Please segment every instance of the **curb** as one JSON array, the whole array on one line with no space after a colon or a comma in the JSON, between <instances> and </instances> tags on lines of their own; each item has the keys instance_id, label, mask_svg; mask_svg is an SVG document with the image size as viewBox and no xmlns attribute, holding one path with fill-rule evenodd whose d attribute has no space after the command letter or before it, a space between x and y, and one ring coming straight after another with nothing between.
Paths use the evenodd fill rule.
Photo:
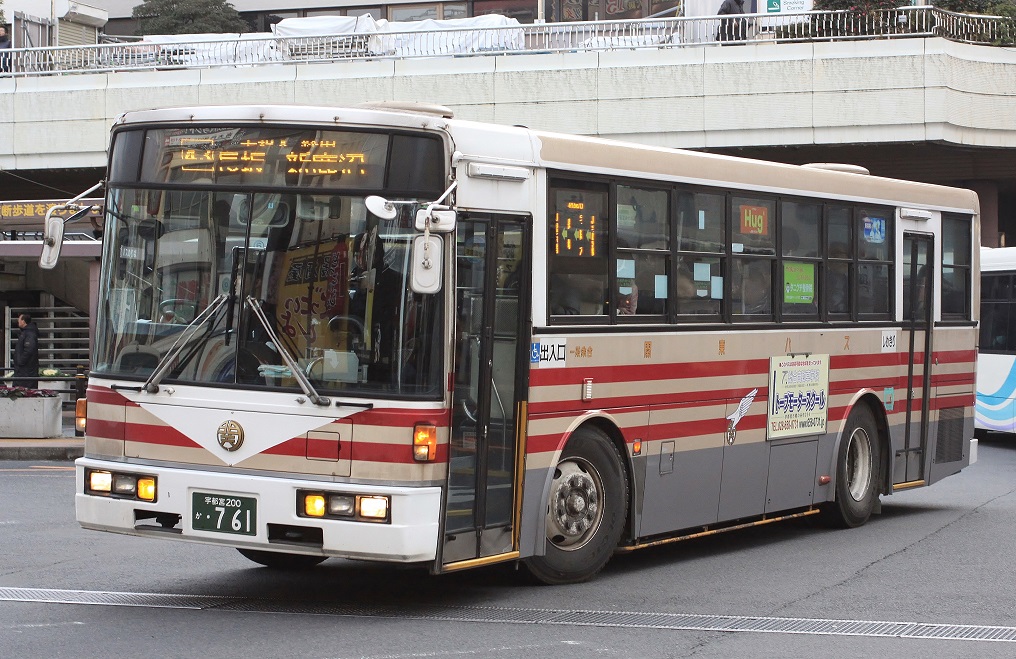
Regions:
<instances>
[{"instance_id":1,"label":"curb","mask_svg":"<svg viewBox=\"0 0 1016 659\"><path fill-rule=\"evenodd\" d=\"M4 446L0 445L0 460L13 461L72 461L83 455L83 446Z\"/></svg>"}]
</instances>

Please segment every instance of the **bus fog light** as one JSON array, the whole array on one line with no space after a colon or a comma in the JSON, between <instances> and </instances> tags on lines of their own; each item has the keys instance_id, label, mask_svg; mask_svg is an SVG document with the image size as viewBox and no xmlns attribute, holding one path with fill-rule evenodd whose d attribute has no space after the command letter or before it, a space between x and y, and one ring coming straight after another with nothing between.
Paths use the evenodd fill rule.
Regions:
<instances>
[{"instance_id":1,"label":"bus fog light","mask_svg":"<svg viewBox=\"0 0 1016 659\"><path fill-rule=\"evenodd\" d=\"M104 471L90 471L88 474L88 487L90 491L108 493L112 491L112 473Z\"/></svg>"},{"instance_id":2,"label":"bus fog light","mask_svg":"<svg viewBox=\"0 0 1016 659\"><path fill-rule=\"evenodd\" d=\"M348 495L330 495L328 498L328 514L338 516L352 516L355 512L355 497Z\"/></svg>"},{"instance_id":3,"label":"bus fog light","mask_svg":"<svg viewBox=\"0 0 1016 659\"><path fill-rule=\"evenodd\" d=\"M309 494L304 496L304 506L303 506L305 514L310 517L324 517L326 506L326 501L324 496L319 494Z\"/></svg>"},{"instance_id":4,"label":"bus fog light","mask_svg":"<svg viewBox=\"0 0 1016 659\"><path fill-rule=\"evenodd\" d=\"M137 482L137 497L142 500L147 501L154 501L156 498L156 480L152 477L140 477Z\"/></svg>"},{"instance_id":5,"label":"bus fog light","mask_svg":"<svg viewBox=\"0 0 1016 659\"><path fill-rule=\"evenodd\" d=\"M136 493L137 481L135 477L131 475L121 474L113 474L113 492L117 494L132 495Z\"/></svg>"},{"instance_id":6,"label":"bus fog light","mask_svg":"<svg viewBox=\"0 0 1016 659\"><path fill-rule=\"evenodd\" d=\"M388 515L389 505L388 497L373 496L371 497L360 497L358 501L359 513L361 517L372 519L386 519Z\"/></svg>"}]
</instances>

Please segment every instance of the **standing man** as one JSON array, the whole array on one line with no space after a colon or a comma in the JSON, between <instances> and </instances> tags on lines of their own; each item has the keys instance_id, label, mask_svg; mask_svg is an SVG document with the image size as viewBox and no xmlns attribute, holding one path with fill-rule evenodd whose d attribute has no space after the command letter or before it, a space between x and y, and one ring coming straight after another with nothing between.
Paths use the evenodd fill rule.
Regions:
<instances>
[{"instance_id":1,"label":"standing man","mask_svg":"<svg viewBox=\"0 0 1016 659\"><path fill-rule=\"evenodd\" d=\"M10 53L2 52L12 48L12 42L5 26L0 25L0 73L10 71Z\"/></svg>"},{"instance_id":2,"label":"standing man","mask_svg":"<svg viewBox=\"0 0 1016 659\"><path fill-rule=\"evenodd\" d=\"M38 328L29 313L21 313L18 318L20 333L15 349L14 358L14 385L34 389L38 389L39 361L38 336Z\"/></svg>"},{"instance_id":3,"label":"standing man","mask_svg":"<svg viewBox=\"0 0 1016 659\"><path fill-rule=\"evenodd\" d=\"M718 41L743 41L746 37L746 25L747 19L738 17L740 18L729 18L721 19L720 26L716 36ZM723 0L723 1L717 12L717 16L732 15L745 15L744 0Z\"/></svg>"}]
</instances>

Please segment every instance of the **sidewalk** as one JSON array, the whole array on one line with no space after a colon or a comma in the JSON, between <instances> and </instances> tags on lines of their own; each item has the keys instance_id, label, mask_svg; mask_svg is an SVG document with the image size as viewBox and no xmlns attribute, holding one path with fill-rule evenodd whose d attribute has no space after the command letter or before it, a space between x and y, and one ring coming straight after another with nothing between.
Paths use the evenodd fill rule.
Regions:
<instances>
[{"instance_id":1,"label":"sidewalk","mask_svg":"<svg viewBox=\"0 0 1016 659\"><path fill-rule=\"evenodd\" d=\"M10 460L59 461L71 461L83 455L84 438L74 436L74 411L65 411L63 417L63 436L58 438L36 439L0 438L0 461Z\"/></svg>"}]
</instances>

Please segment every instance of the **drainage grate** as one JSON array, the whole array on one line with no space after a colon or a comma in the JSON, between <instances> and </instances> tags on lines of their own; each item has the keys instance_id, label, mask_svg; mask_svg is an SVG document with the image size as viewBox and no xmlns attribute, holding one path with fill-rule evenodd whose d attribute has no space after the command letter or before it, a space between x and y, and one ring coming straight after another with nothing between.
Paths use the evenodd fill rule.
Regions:
<instances>
[{"instance_id":1,"label":"drainage grate","mask_svg":"<svg viewBox=\"0 0 1016 659\"><path fill-rule=\"evenodd\" d=\"M907 622L708 615L496 607L412 606L341 604L317 602L295 602L234 597L0 587L0 601L211 610L242 612L302 614L341 616L439 620L484 623L539 624L637 628L686 631L742 632L906 638L911 639L1016 642L1016 627L939 624Z\"/></svg>"},{"instance_id":2,"label":"drainage grate","mask_svg":"<svg viewBox=\"0 0 1016 659\"><path fill-rule=\"evenodd\" d=\"M215 608L227 603L234 598L194 595L186 595L69 590L0 587L0 601L13 601L70 604L80 604L153 608L202 609Z\"/></svg>"}]
</instances>

